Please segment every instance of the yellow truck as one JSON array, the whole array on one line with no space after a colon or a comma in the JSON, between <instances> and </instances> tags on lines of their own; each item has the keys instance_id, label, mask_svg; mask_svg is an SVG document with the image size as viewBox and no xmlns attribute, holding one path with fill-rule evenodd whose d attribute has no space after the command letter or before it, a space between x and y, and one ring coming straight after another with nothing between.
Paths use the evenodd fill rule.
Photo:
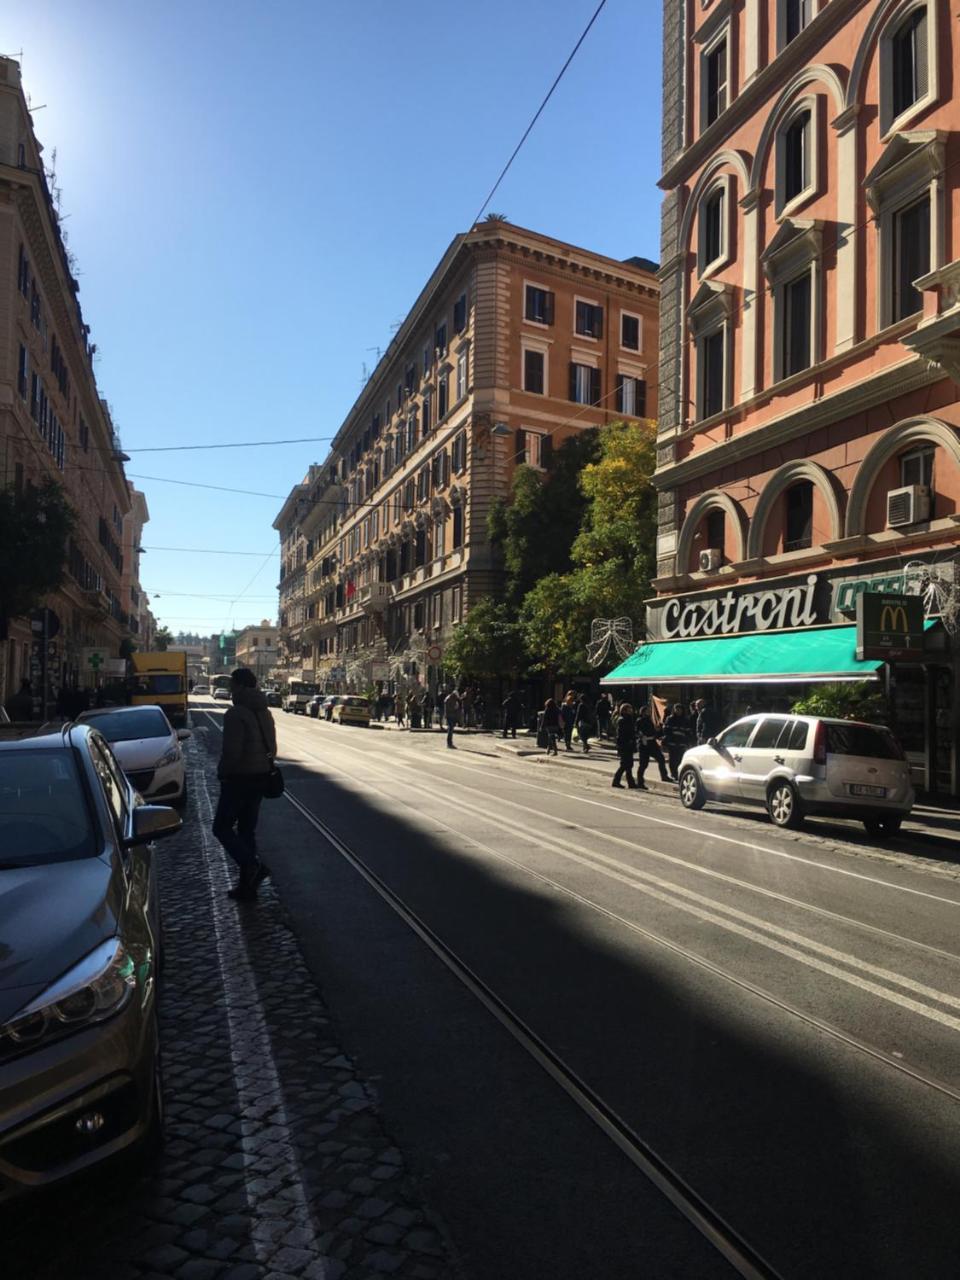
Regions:
<instances>
[{"instance_id":1,"label":"yellow truck","mask_svg":"<svg viewBox=\"0 0 960 1280\"><path fill-rule=\"evenodd\" d=\"M173 726L184 726L187 719L188 691L186 653L158 651L154 652L136 652L131 656L130 705L160 705Z\"/></svg>"}]
</instances>

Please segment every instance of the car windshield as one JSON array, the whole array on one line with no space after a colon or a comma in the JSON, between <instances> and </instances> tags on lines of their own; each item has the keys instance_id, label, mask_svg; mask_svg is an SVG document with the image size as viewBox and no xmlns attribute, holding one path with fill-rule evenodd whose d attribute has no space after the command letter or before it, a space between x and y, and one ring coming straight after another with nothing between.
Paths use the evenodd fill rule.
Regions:
<instances>
[{"instance_id":1,"label":"car windshield","mask_svg":"<svg viewBox=\"0 0 960 1280\"><path fill-rule=\"evenodd\" d=\"M98 851L95 831L72 752L67 749L44 751L33 749L0 752L0 870L13 865L32 865L94 856Z\"/></svg>"},{"instance_id":2,"label":"car windshield","mask_svg":"<svg viewBox=\"0 0 960 1280\"><path fill-rule=\"evenodd\" d=\"M94 726L108 742L113 743L141 739L170 737L171 727L165 716L159 709L144 708L120 713L106 712L83 717L83 723Z\"/></svg>"},{"instance_id":3,"label":"car windshield","mask_svg":"<svg viewBox=\"0 0 960 1280\"><path fill-rule=\"evenodd\" d=\"M184 688L182 675L176 674L151 674L141 676L137 679L134 692L141 695L165 695L182 693Z\"/></svg>"},{"instance_id":4,"label":"car windshield","mask_svg":"<svg viewBox=\"0 0 960 1280\"><path fill-rule=\"evenodd\" d=\"M827 754L854 756L889 760L903 759L903 753L890 731L884 728L853 723L848 724L827 724Z\"/></svg>"},{"instance_id":5,"label":"car windshield","mask_svg":"<svg viewBox=\"0 0 960 1280\"><path fill-rule=\"evenodd\" d=\"M367 699L360 697L347 697L344 701L345 705L352 707L366 708L369 705Z\"/></svg>"}]
</instances>

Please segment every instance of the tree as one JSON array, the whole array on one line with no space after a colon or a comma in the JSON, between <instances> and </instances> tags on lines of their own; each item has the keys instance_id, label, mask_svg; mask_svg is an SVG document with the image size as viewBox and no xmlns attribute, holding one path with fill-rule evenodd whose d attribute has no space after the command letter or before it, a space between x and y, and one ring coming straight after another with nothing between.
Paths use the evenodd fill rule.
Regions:
<instances>
[{"instance_id":1,"label":"tree","mask_svg":"<svg viewBox=\"0 0 960 1280\"><path fill-rule=\"evenodd\" d=\"M29 485L20 493L7 489L0 492L0 636L5 635L7 622L14 617L25 616L39 606L45 596L57 589L63 580L67 559L67 543L77 521L62 489L56 482L48 481L38 486Z\"/></svg>"},{"instance_id":2,"label":"tree","mask_svg":"<svg viewBox=\"0 0 960 1280\"><path fill-rule=\"evenodd\" d=\"M156 630L155 637L155 645L157 651L166 651L170 643L172 643L174 638L172 634L166 626Z\"/></svg>"},{"instance_id":3,"label":"tree","mask_svg":"<svg viewBox=\"0 0 960 1280\"><path fill-rule=\"evenodd\" d=\"M457 677L496 678L504 675L514 678L525 665L526 657L522 632L513 610L506 603L498 603L488 595L478 600L471 608L466 618L455 630L446 647L444 663Z\"/></svg>"},{"instance_id":4,"label":"tree","mask_svg":"<svg viewBox=\"0 0 960 1280\"><path fill-rule=\"evenodd\" d=\"M515 469L510 499L495 503L488 518L488 533L491 541L501 552L505 574L504 599L518 609L527 592L548 574L568 572L571 567L571 549L585 514L587 499L580 485L580 477L585 467L599 458L598 432L591 429L568 438L554 454L545 473L524 464Z\"/></svg>"},{"instance_id":5,"label":"tree","mask_svg":"<svg viewBox=\"0 0 960 1280\"><path fill-rule=\"evenodd\" d=\"M640 623L655 566L656 496L651 480L655 464L655 430L652 423L614 423L600 430L599 457L585 466L579 482L587 503L582 526L569 552L575 566L569 573L544 576L526 593L519 612L526 646L536 667L574 675L588 670L586 650L593 618L627 616Z\"/></svg>"},{"instance_id":6,"label":"tree","mask_svg":"<svg viewBox=\"0 0 960 1280\"><path fill-rule=\"evenodd\" d=\"M794 703L791 710L795 714L841 719L857 720L885 724L890 724L890 710L885 693L874 684L865 682L819 684L808 694Z\"/></svg>"}]
</instances>

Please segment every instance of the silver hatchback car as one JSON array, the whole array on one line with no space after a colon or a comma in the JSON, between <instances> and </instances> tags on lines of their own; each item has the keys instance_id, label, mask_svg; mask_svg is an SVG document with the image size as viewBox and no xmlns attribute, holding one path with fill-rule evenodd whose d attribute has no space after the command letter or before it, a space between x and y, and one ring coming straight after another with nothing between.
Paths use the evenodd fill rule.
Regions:
<instances>
[{"instance_id":1,"label":"silver hatchback car","mask_svg":"<svg viewBox=\"0 0 960 1280\"><path fill-rule=\"evenodd\" d=\"M772 713L750 716L736 721L708 743L688 750L682 758L679 776L679 795L684 808L697 809L708 801L764 806L772 822L779 827L797 827L809 814L860 819L871 835L894 835L914 804L914 792L905 755L889 728L851 721Z\"/></svg>"}]
</instances>

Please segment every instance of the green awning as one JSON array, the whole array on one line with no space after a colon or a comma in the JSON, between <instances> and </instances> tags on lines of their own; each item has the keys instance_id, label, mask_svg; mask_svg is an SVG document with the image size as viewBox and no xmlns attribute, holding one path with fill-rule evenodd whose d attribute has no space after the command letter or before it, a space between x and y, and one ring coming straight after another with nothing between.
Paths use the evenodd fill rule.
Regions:
<instances>
[{"instance_id":1,"label":"green awning","mask_svg":"<svg viewBox=\"0 0 960 1280\"><path fill-rule=\"evenodd\" d=\"M632 684L797 683L874 680L883 663L878 660L859 661L856 657L856 625L839 625L790 631L758 632L743 635L649 642L642 645L619 666L601 680L601 684L627 685Z\"/></svg>"}]
</instances>

